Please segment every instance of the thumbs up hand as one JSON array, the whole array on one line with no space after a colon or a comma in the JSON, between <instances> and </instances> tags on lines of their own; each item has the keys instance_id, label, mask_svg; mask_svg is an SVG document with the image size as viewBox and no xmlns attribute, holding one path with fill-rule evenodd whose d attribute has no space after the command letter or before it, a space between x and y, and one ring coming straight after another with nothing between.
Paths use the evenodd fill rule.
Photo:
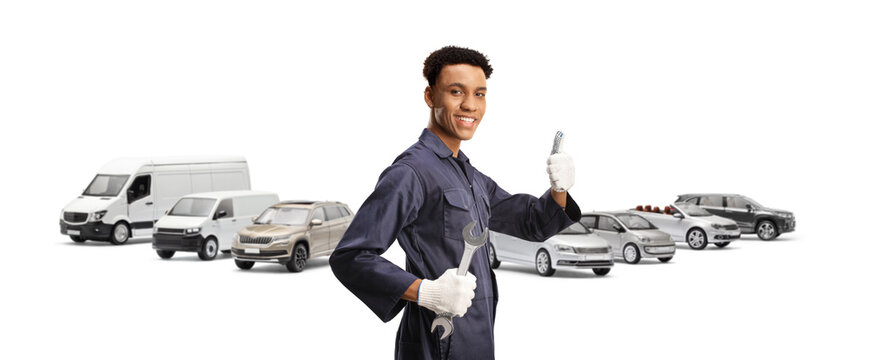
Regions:
<instances>
[{"instance_id":1,"label":"thumbs up hand","mask_svg":"<svg viewBox=\"0 0 870 360\"><path fill-rule=\"evenodd\" d=\"M561 131L557 131L551 154L547 160L547 171L548 172L552 190L558 192L566 192L574 185L574 163L572 157L566 153L562 152L561 149L563 135Z\"/></svg>"}]
</instances>

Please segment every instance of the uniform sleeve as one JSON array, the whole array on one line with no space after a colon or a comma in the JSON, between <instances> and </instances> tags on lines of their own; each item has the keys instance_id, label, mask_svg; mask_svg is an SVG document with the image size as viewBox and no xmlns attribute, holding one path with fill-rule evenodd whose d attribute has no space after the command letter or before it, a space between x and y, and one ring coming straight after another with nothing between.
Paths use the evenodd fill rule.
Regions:
<instances>
[{"instance_id":1,"label":"uniform sleeve","mask_svg":"<svg viewBox=\"0 0 870 360\"><path fill-rule=\"evenodd\" d=\"M552 199L549 188L541 197L536 197L526 194L519 194L511 195L486 176L485 178L490 198L491 216L489 225L491 230L531 241L542 242L579 220L581 215L579 207L570 195L567 196L566 209L564 210Z\"/></svg>"},{"instance_id":2,"label":"uniform sleeve","mask_svg":"<svg viewBox=\"0 0 870 360\"><path fill-rule=\"evenodd\" d=\"M400 231L415 220L423 200L423 192L421 183L414 170L404 164L393 164L382 173L373 192L360 208L330 258L331 269L340 282L363 302L384 322L391 320L404 306L405 302L400 298L417 278L381 256L396 239Z\"/></svg>"}]
</instances>

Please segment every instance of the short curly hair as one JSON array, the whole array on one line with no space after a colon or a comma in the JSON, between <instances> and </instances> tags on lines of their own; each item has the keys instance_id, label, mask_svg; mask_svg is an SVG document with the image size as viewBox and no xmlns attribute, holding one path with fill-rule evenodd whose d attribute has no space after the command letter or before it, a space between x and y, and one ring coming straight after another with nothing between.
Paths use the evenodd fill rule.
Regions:
<instances>
[{"instance_id":1,"label":"short curly hair","mask_svg":"<svg viewBox=\"0 0 870 360\"><path fill-rule=\"evenodd\" d=\"M434 86L439 75L443 67L448 65L465 64L480 67L484 72L486 78L488 80L493 70L489 63L489 59L481 53L472 49L453 46L446 46L431 53L424 62L423 73L430 86Z\"/></svg>"}]
</instances>

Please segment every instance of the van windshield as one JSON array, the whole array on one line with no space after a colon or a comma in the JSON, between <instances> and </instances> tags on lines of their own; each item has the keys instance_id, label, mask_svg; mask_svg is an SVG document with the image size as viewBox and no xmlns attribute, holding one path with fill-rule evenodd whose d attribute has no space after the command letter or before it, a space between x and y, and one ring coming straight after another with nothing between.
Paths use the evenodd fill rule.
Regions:
<instances>
[{"instance_id":1,"label":"van windshield","mask_svg":"<svg viewBox=\"0 0 870 360\"><path fill-rule=\"evenodd\" d=\"M87 196L109 196L113 197L118 195L127 181L130 175L109 175L98 174L95 177L86 189L83 194Z\"/></svg>"},{"instance_id":2,"label":"van windshield","mask_svg":"<svg viewBox=\"0 0 870 360\"><path fill-rule=\"evenodd\" d=\"M273 208L268 208L255 220L254 224L273 224L293 226L301 225L305 225L308 217L309 209L305 208L283 207L279 208L271 207Z\"/></svg>"},{"instance_id":3,"label":"van windshield","mask_svg":"<svg viewBox=\"0 0 870 360\"><path fill-rule=\"evenodd\" d=\"M193 198L182 198L176 203L170 211L168 215L179 216L206 217L210 215L216 201L215 199Z\"/></svg>"},{"instance_id":4,"label":"van windshield","mask_svg":"<svg viewBox=\"0 0 870 360\"><path fill-rule=\"evenodd\" d=\"M560 232L560 234L589 234L590 232L588 228L582 224L578 222L571 225Z\"/></svg>"}]
</instances>

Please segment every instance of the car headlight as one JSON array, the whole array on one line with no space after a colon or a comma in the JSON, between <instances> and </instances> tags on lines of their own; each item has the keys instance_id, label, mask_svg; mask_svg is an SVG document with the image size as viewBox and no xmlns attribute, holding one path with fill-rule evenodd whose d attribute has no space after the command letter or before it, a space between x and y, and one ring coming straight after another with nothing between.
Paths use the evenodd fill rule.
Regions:
<instances>
[{"instance_id":1,"label":"car headlight","mask_svg":"<svg viewBox=\"0 0 870 360\"><path fill-rule=\"evenodd\" d=\"M792 216L792 214L786 213L777 213L776 215L780 217L787 218L791 218Z\"/></svg>"},{"instance_id":2,"label":"car headlight","mask_svg":"<svg viewBox=\"0 0 870 360\"><path fill-rule=\"evenodd\" d=\"M233 241L235 242L239 242L240 240L240 236L237 232L234 236Z\"/></svg>"},{"instance_id":3,"label":"car headlight","mask_svg":"<svg viewBox=\"0 0 870 360\"><path fill-rule=\"evenodd\" d=\"M189 228L185 229L185 234L189 234L188 235L192 234L196 234L200 233L201 229L200 227L195 227L197 228Z\"/></svg>"},{"instance_id":4,"label":"car headlight","mask_svg":"<svg viewBox=\"0 0 870 360\"><path fill-rule=\"evenodd\" d=\"M712 223L712 227L715 229L720 229L724 227L724 225L714 223L713 225Z\"/></svg>"},{"instance_id":5,"label":"car headlight","mask_svg":"<svg viewBox=\"0 0 870 360\"><path fill-rule=\"evenodd\" d=\"M93 221L101 221L103 217L107 214L107 210L103 210L103 211L94 212L92 217Z\"/></svg>"},{"instance_id":6,"label":"car headlight","mask_svg":"<svg viewBox=\"0 0 870 360\"><path fill-rule=\"evenodd\" d=\"M647 237L640 236L639 238L638 238L640 242L645 243L647 243L651 240Z\"/></svg>"},{"instance_id":7,"label":"car headlight","mask_svg":"<svg viewBox=\"0 0 870 360\"><path fill-rule=\"evenodd\" d=\"M570 246L566 245L556 244L558 245L555 245L556 250L560 252L567 252L572 253L574 252L574 248Z\"/></svg>"}]
</instances>

